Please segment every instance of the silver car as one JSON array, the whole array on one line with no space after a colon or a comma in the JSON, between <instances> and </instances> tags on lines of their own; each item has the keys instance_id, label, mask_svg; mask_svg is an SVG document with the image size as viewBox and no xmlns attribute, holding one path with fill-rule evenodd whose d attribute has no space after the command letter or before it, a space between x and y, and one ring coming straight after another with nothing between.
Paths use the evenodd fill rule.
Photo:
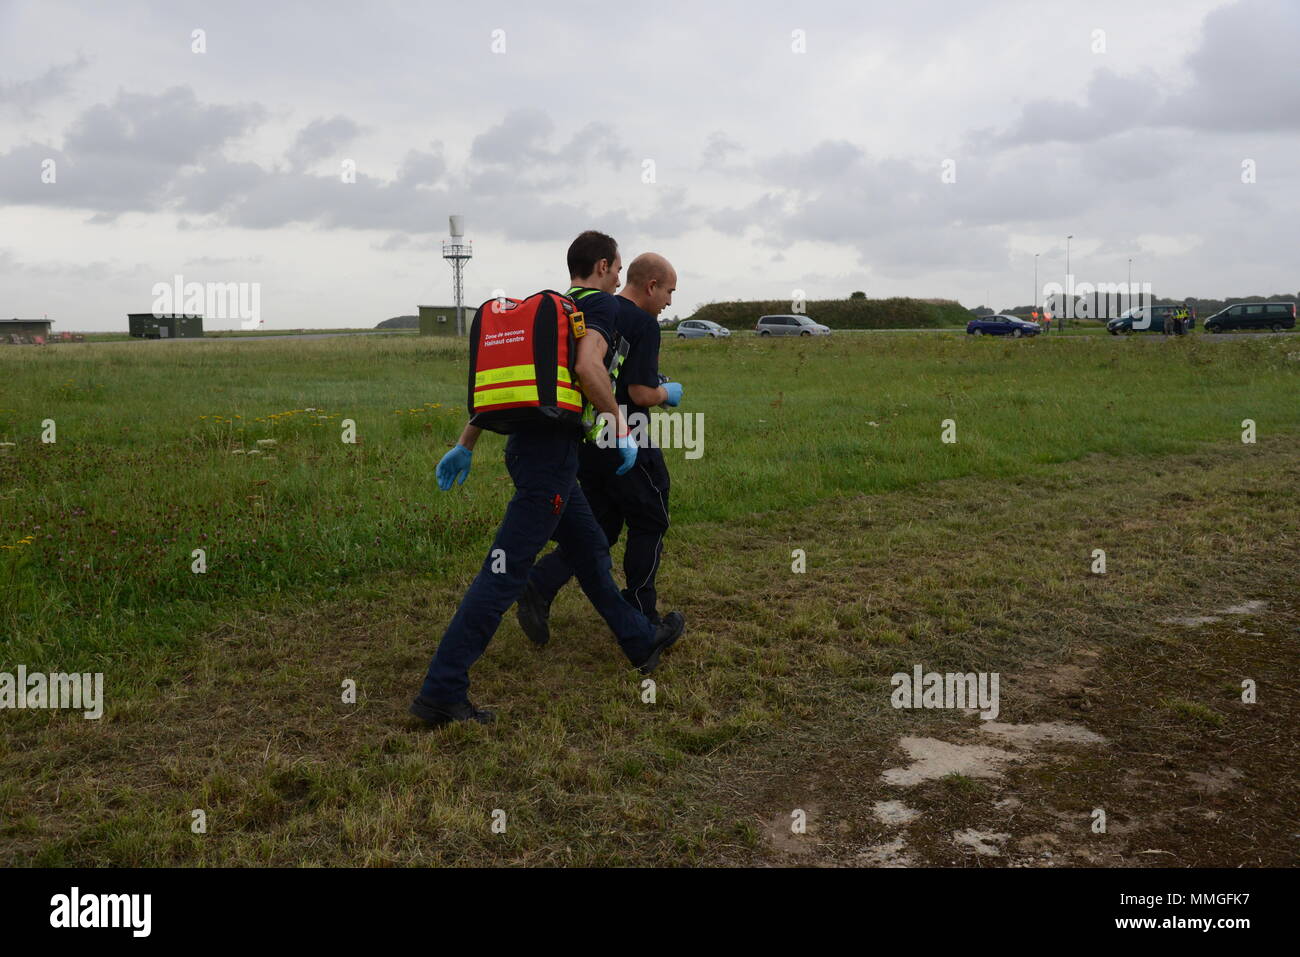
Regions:
<instances>
[{"instance_id":1,"label":"silver car","mask_svg":"<svg viewBox=\"0 0 1300 957\"><path fill-rule=\"evenodd\" d=\"M676 328L677 338L701 338L706 337L713 338L728 337L732 334L729 329L715 322L706 320L683 320Z\"/></svg>"},{"instance_id":2,"label":"silver car","mask_svg":"<svg viewBox=\"0 0 1300 957\"><path fill-rule=\"evenodd\" d=\"M760 336L779 335L798 335L802 336L819 335L831 335L830 327L814 322L806 316L798 315L774 315L761 317L755 328L756 334Z\"/></svg>"}]
</instances>

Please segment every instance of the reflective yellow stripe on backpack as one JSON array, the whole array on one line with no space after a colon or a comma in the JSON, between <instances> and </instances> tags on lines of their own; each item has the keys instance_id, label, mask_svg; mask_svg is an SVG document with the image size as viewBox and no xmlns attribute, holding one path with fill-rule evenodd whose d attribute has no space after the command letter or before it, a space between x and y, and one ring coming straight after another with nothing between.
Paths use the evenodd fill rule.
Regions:
<instances>
[{"instance_id":1,"label":"reflective yellow stripe on backpack","mask_svg":"<svg viewBox=\"0 0 1300 957\"><path fill-rule=\"evenodd\" d=\"M514 382L534 382L536 377L534 365L528 364L476 372L475 379L475 389L485 386Z\"/></svg>"},{"instance_id":2,"label":"reflective yellow stripe on backpack","mask_svg":"<svg viewBox=\"0 0 1300 957\"><path fill-rule=\"evenodd\" d=\"M475 394L476 404L481 407L490 405L509 404L540 400L535 380L535 371L533 365L520 365L475 373ZM583 401L582 393L575 389L568 369L557 365L557 377L556 396L557 402L566 403L576 410L581 408ZM488 386L496 386L496 388L483 388Z\"/></svg>"},{"instance_id":3,"label":"reflective yellow stripe on backpack","mask_svg":"<svg viewBox=\"0 0 1300 957\"><path fill-rule=\"evenodd\" d=\"M540 400L536 384L526 385L489 389L475 392L476 406L480 411L493 406L529 402L535 403Z\"/></svg>"}]
</instances>

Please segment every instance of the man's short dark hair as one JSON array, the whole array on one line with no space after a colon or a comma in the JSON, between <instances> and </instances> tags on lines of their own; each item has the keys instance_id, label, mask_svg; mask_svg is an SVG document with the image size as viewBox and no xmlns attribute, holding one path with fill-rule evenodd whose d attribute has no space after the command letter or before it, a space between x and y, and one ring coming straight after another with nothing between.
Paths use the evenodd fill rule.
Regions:
<instances>
[{"instance_id":1,"label":"man's short dark hair","mask_svg":"<svg viewBox=\"0 0 1300 957\"><path fill-rule=\"evenodd\" d=\"M569 247L567 257L570 278L584 278L590 276L595 270L596 264L604 258L612 265L618 254L618 247L614 239L603 233L593 230L589 230L580 234Z\"/></svg>"}]
</instances>

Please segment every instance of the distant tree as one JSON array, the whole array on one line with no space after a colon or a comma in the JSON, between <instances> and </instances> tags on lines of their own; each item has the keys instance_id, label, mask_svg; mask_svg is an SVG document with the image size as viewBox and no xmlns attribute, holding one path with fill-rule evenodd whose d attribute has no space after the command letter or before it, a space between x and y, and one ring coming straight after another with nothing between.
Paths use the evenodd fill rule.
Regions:
<instances>
[{"instance_id":1,"label":"distant tree","mask_svg":"<svg viewBox=\"0 0 1300 957\"><path fill-rule=\"evenodd\" d=\"M985 306L982 305L969 310L972 315L976 317L982 317L996 314L993 310Z\"/></svg>"},{"instance_id":2,"label":"distant tree","mask_svg":"<svg viewBox=\"0 0 1300 957\"><path fill-rule=\"evenodd\" d=\"M863 291L853 291L849 297L851 300L866 299L866 293Z\"/></svg>"}]
</instances>

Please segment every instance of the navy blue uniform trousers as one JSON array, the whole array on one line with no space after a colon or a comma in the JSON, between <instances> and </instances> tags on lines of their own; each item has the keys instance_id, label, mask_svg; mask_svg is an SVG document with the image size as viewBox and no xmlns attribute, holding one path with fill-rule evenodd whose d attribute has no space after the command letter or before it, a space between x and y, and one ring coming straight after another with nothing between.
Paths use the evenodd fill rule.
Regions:
<instances>
[{"instance_id":1,"label":"navy blue uniform trousers","mask_svg":"<svg viewBox=\"0 0 1300 957\"><path fill-rule=\"evenodd\" d=\"M484 564L464 596L431 661L420 695L428 701L451 704L468 700L468 669L481 657L504 615L522 593L535 558L550 539L556 541L590 601L609 625L629 661L638 665L651 654L655 626L624 599L612 577L608 543L577 481L579 440L555 429L513 433L506 444L505 461L516 490Z\"/></svg>"},{"instance_id":2,"label":"navy blue uniform trousers","mask_svg":"<svg viewBox=\"0 0 1300 957\"><path fill-rule=\"evenodd\" d=\"M595 516L611 546L618 540L626 523L627 529L624 569L626 584L623 594L627 601L653 621L658 621L656 578L662 552L664 535L669 527L669 500L670 479L662 451L653 446L640 449L635 465L623 476L615 475L620 459L615 450L600 448L590 443L583 443L579 455L579 481ZM536 563L528 580L544 599L551 601L576 572L565 553L557 549Z\"/></svg>"}]
</instances>

